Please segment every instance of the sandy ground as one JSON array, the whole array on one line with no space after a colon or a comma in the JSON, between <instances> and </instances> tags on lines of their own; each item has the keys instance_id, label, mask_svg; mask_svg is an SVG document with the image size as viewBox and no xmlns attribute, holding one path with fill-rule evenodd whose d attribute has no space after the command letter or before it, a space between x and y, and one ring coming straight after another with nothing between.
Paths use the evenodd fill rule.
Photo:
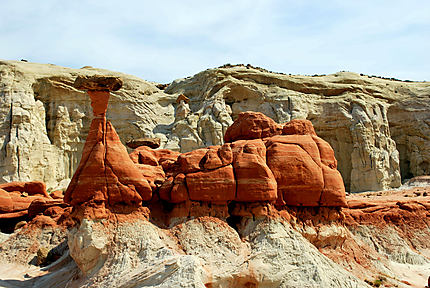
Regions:
<instances>
[{"instance_id":1,"label":"sandy ground","mask_svg":"<svg viewBox=\"0 0 430 288\"><path fill-rule=\"evenodd\" d=\"M391 190L378 191L374 191L355 193L351 193L347 195L347 199L360 199L381 200L398 201L415 200L417 201L430 199L430 184L425 186L418 186L414 187L408 186L403 186L399 188Z\"/></svg>"},{"instance_id":2,"label":"sandy ground","mask_svg":"<svg viewBox=\"0 0 430 288\"><path fill-rule=\"evenodd\" d=\"M389 202L394 202L401 201L399 202L411 201L422 202L422 203L430 201L430 193L429 176L425 176L425 181L419 182L415 182L414 185L404 185L396 189L381 191L373 191L358 193L352 193L346 196L348 200L361 200L365 199L370 201L386 203ZM430 274L430 264L422 265L401 264L396 262L390 261L391 267L398 277L398 279L404 283L406 287L423 288L427 285ZM420 251L420 254L424 256L430 260L430 250Z\"/></svg>"},{"instance_id":3,"label":"sandy ground","mask_svg":"<svg viewBox=\"0 0 430 288\"><path fill-rule=\"evenodd\" d=\"M405 281L404 283L408 285L408 287L421 288L425 287L428 281L428 278L430 274L430 264L424 265L420 265L402 264L394 262L391 262L391 267L392 265L393 270L401 281Z\"/></svg>"},{"instance_id":4,"label":"sandy ground","mask_svg":"<svg viewBox=\"0 0 430 288\"><path fill-rule=\"evenodd\" d=\"M29 287L28 281L32 278L43 275L49 272L41 271L39 267L27 265L23 265L15 263L0 263L0 287L10 288L17 287Z\"/></svg>"}]
</instances>

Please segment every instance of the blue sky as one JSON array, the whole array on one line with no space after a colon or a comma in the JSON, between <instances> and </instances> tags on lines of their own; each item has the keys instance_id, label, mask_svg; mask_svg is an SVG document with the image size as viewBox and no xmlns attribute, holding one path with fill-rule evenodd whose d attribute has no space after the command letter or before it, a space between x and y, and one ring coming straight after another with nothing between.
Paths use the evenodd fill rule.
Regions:
<instances>
[{"instance_id":1,"label":"blue sky","mask_svg":"<svg viewBox=\"0 0 430 288\"><path fill-rule=\"evenodd\" d=\"M190 76L203 70L229 63L250 64L278 72L297 74L328 74L343 70L402 79L430 81L430 1L339 0L311 1L268 0L168 1L120 1L6 0L1 2L2 15L0 19L0 59L17 60L24 58L32 62L47 63L76 68L88 65L132 74L147 80L166 83L178 78Z\"/></svg>"}]
</instances>

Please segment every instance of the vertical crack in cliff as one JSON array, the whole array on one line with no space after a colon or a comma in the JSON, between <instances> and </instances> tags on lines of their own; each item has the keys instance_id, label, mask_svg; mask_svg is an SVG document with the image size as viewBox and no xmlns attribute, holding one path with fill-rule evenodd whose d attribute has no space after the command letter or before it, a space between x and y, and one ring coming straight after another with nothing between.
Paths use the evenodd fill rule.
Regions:
<instances>
[{"instance_id":1,"label":"vertical crack in cliff","mask_svg":"<svg viewBox=\"0 0 430 288\"><path fill-rule=\"evenodd\" d=\"M107 121L105 117L104 116L103 130L103 134L102 139L104 146L104 151L103 160L105 179L106 191L105 200L108 205L109 201L109 185L108 181L107 170L106 166L108 165L108 162L106 158L107 152L107 139L106 141L107 133Z\"/></svg>"}]
</instances>

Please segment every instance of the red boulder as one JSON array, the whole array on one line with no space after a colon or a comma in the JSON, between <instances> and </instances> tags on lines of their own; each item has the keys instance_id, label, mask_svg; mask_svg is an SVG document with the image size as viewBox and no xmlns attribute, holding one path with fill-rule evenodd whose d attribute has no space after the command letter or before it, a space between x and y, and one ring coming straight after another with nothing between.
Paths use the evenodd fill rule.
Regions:
<instances>
[{"instance_id":1,"label":"red boulder","mask_svg":"<svg viewBox=\"0 0 430 288\"><path fill-rule=\"evenodd\" d=\"M249 111L240 113L237 119L227 130L224 136L224 142L231 142L239 140L243 140L260 139L273 136L278 135L282 133L282 126L278 124L273 120L262 113L258 112L251 112Z\"/></svg>"}]
</instances>

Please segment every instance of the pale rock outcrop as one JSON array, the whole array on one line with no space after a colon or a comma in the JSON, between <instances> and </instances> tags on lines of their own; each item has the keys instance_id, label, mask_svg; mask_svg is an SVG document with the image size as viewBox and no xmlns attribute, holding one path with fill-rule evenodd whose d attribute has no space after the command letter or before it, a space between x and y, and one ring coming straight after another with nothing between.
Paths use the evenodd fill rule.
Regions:
<instances>
[{"instance_id":1,"label":"pale rock outcrop","mask_svg":"<svg viewBox=\"0 0 430 288\"><path fill-rule=\"evenodd\" d=\"M55 66L14 61L0 61L0 117L5 120L0 129L0 142L3 148L0 152L0 182L38 180L46 182L49 188L56 186L58 182L72 176L79 163L84 141L91 120L89 102L84 93L71 86L76 76L100 74L121 76L124 81L123 89L112 94L108 115L124 143L134 139L149 137L159 137L161 148L184 152L211 145L222 145L225 132L242 111L260 111L280 124L295 119L307 119L312 122L318 135L331 144L339 161L338 166L348 191L376 190L399 186L402 179L428 174L430 159L428 143L429 126L428 119L430 86L427 82L419 83L398 81L344 72L323 76L299 76L274 73L258 68L240 65L209 69L188 78L175 80L165 90L160 90L156 85L133 76L90 67L72 69ZM182 93L185 98L176 101Z\"/></svg>"},{"instance_id":2,"label":"pale rock outcrop","mask_svg":"<svg viewBox=\"0 0 430 288\"><path fill-rule=\"evenodd\" d=\"M404 97L389 107L387 115L389 121L391 134L396 143L400 159L400 169L404 178L411 178L415 176L426 175L430 175L430 151L429 147L430 133L430 103L429 98L430 92L423 87L417 88L404 85L403 90L397 91L407 93L414 97Z\"/></svg>"},{"instance_id":3,"label":"pale rock outcrop","mask_svg":"<svg viewBox=\"0 0 430 288\"><path fill-rule=\"evenodd\" d=\"M355 277L321 253L287 223L280 219L246 220L238 233L223 221L212 217L200 217L174 226L169 234L146 220L137 220L114 223L106 221L101 223L86 219L78 229L74 229L69 234L70 253L88 278L80 278L69 284L80 283L81 287L140 287L144 286L163 287L246 287L368 287L365 283ZM111 243L106 254L106 243ZM93 264L86 266L80 265L84 262Z\"/></svg>"},{"instance_id":4,"label":"pale rock outcrop","mask_svg":"<svg viewBox=\"0 0 430 288\"><path fill-rule=\"evenodd\" d=\"M90 221L92 220L83 219L79 227L77 228L73 228L68 234L68 243L70 254L82 272L86 275L90 275L97 270L101 268L106 260L108 253L108 249L109 239L106 235L106 231L104 231L103 223Z\"/></svg>"},{"instance_id":5,"label":"pale rock outcrop","mask_svg":"<svg viewBox=\"0 0 430 288\"><path fill-rule=\"evenodd\" d=\"M208 103L217 102L231 108L231 113L223 118L236 118L242 112L250 110L262 112L279 123L287 122L292 119L308 119L312 122L318 135L330 143L339 162L339 169L343 177L347 190L352 191L377 190L400 186L401 182L399 159L404 167L403 179L409 173L414 176L426 173L428 159L425 141L425 132L428 127L425 121L428 111L425 107L429 105L425 97L430 93L430 85L426 83L412 83L359 75L354 73L340 72L332 75L311 77L307 76L296 76L273 73L260 68L227 65L216 69L210 69L197 74L190 78L175 80L164 92L169 93L182 93L188 96L194 105L190 105L192 112L201 113ZM407 102L415 102L415 113L407 113ZM396 148L396 143L402 145L399 152ZM413 121L401 121L408 117Z\"/></svg>"}]
</instances>

